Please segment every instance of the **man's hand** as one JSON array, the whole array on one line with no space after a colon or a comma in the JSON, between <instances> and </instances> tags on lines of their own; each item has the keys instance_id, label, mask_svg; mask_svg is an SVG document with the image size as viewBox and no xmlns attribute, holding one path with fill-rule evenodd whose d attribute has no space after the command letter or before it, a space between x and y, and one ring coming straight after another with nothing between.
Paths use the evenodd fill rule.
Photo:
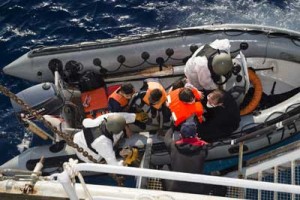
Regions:
<instances>
[{"instance_id":1,"label":"man's hand","mask_svg":"<svg viewBox=\"0 0 300 200\"><path fill-rule=\"evenodd\" d=\"M145 112L138 112L140 113L136 113L136 117L135 120L140 122L145 123L147 122L149 117L147 113Z\"/></svg>"}]
</instances>

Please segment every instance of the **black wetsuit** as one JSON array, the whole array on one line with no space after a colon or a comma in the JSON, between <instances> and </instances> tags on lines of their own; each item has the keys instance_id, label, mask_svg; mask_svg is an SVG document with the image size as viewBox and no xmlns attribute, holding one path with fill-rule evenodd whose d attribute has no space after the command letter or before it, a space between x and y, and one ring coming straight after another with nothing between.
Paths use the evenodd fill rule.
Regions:
<instances>
[{"instance_id":1,"label":"black wetsuit","mask_svg":"<svg viewBox=\"0 0 300 200\"><path fill-rule=\"evenodd\" d=\"M213 142L222 138L224 138L228 136L238 128L241 119L240 117L240 113L239 108L236 102L231 95L227 92L225 92L224 101L222 106L219 106L211 108L206 108L207 112L204 114L205 120L203 123L197 125L198 127L198 131L199 137L208 142Z\"/></svg>"},{"instance_id":2,"label":"black wetsuit","mask_svg":"<svg viewBox=\"0 0 300 200\"><path fill-rule=\"evenodd\" d=\"M179 143L177 142L175 143L172 138L173 130L169 129L166 134L164 139L168 150L169 150L171 158L171 170L174 171L190 173L197 174L202 174L204 165L205 159L207 155L207 150L206 145L203 145L201 141L197 138L189 139L189 143L183 142ZM163 183L166 190L171 191L183 192L190 193L203 194L207 192L204 188L204 184L178 181L168 180L164 180Z\"/></svg>"}]
</instances>

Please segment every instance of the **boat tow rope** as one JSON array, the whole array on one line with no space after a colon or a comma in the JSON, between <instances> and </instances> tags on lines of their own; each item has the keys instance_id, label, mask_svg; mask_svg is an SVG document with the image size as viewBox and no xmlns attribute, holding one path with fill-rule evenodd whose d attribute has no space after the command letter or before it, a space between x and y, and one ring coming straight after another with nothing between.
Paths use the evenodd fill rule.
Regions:
<instances>
[{"instance_id":1,"label":"boat tow rope","mask_svg":"<svg viewBox=\"0 0 300 200\"><path fill-rule=\"evenodd\" d=\"M82 153L83 156L88 158L91 161L95 163L98 163L97 160L81 147L77 144L73 142L73 138L72 135L66 134L59 130L55 127L49 122L40 114L21 99L15 95L15 94L10 91L4 86L0 84L0 92L14 101L18 104L25 110L42 122L42 123L52 131L57 134L66 141L66 143L70 146L74 148L79 152Z\"/></svg>"}]
</instances>

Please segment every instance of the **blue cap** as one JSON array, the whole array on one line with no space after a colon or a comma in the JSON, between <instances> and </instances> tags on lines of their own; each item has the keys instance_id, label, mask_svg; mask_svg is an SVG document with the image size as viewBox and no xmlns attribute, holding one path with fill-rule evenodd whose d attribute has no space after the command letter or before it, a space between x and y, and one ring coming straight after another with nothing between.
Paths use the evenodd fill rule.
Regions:
<instances>
[{"instance_id":1,"label":"blue cap","mask_svg":"<svg viewBox=\"0 0 300 200\"><path fill-rule=\"evenodd\" d=\"M192 122L188 121L184 123L181 126L180 132L182 136L182 137L187 138L191 137L195 137L197 133L197 128L195 122Z\"/></svg>"}]
</instances>

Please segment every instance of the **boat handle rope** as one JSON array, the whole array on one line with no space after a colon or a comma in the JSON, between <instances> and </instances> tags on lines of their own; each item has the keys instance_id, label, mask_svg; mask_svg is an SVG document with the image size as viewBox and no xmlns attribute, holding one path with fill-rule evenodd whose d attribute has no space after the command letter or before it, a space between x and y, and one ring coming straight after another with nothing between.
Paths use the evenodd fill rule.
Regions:
<instances>
[{"instance_id":1,"label":"boat handle rope","mask_svg":"<svg viewBox=\"0 0 300 200\"><path fill-rule=\"evenodd\" d=\"M47 127L52 131L57 134L66 141L66 143L70 146L74 148L79 152L82 153L83 156L88 158L91 161L95 163L98 163L97 160L81 147L77 144L73 142L73 138L72 135L70 135L66 134L59 130L55 127L49 122L40 114L34 109L32 108L26 103L21 99L18 97L7 88L4 86L0 84L0 92L4 95L8 97L14 101L18 104L26 111L30 113L30 115L34 116L35 117L40 121Z\"/></svg>"}]
</instances>

